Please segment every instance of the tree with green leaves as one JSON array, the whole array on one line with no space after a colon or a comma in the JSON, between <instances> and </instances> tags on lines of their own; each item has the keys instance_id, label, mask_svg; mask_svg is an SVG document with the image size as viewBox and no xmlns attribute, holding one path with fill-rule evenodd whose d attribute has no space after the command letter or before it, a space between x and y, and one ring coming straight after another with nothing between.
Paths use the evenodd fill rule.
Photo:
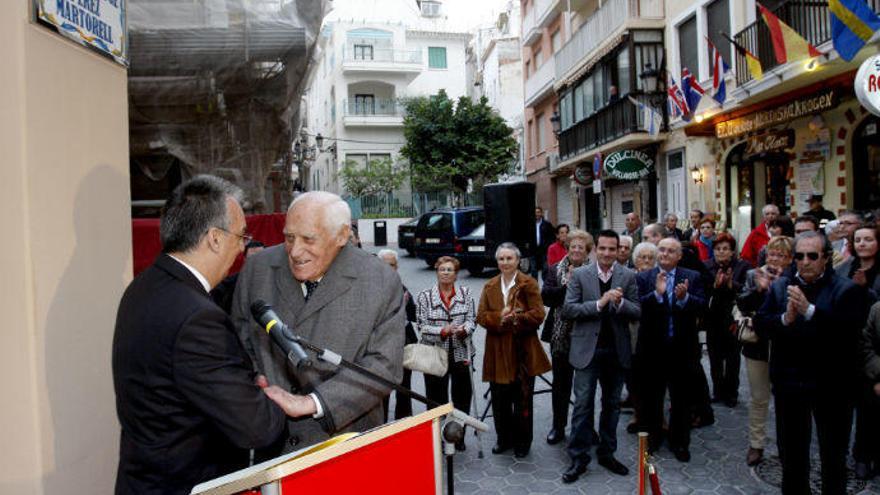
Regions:
<instances>
[{"instance_id":1,"label":"tree with green leaves","mask_svg":"<svg viewBox=\"0 0 880 495\"><path fill-rule=\"evenodd\" d=\"M494 109L490 107L485 96L476 102L464 96L454 103L442 89L437 95L412 98L405 102L404 135L406 142L400 152L410 163L413 188L422 191L453 190L458 198L462 198L472 183L479 186L496 180L499 176L513 171L518 147L512 130Z\"/></svg>"},{"instance_id":2,"label":"tree with green leaves","mask_svg":"<svg viewBox=\"0 0 880 495\"><path fill-rule=\"evenodd\" d=\"M359 197L376 194L389 194L401 187L407 179L408 173L400 164L394 164L390 159L371 160L365 167L352 160L347 160L340 172L344 187L352 196Z\"/></svg>"}]
</instances>

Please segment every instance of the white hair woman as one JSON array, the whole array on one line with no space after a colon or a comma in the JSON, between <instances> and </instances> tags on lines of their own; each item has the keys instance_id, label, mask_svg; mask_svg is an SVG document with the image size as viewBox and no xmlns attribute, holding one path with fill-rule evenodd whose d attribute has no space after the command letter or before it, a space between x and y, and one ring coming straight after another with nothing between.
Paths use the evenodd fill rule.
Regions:
<instances>
[{"instance_id":1,"label":"white hair woman","mask_svg":"<svg viewBox=\"0 0 880 495\"><path fill-rule=\"evenodd\" d=\"M492 450L496 455L513 448L516 457L521 458L529 454L533 433L533 416L532 403L535 377L549 371L552 366L538 339L537 330L543 321L545 314L537 281L518 270L521 254L514 243L504 242L496 250L496 262L501 273L487 282L483 289L477 314L477 323L487 329L483 370L483 381L489 382L492 395L493 418L498 439Z\"/></svg>"}]
</instances>

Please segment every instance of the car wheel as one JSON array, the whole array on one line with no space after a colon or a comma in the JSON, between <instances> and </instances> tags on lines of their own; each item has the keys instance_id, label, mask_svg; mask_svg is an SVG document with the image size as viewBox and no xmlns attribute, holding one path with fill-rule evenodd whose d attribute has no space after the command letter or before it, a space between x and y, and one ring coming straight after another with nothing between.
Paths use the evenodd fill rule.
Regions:
<instances>
[{"instance_id":1,"label":"car wheel","mask_svg":"<svg viewBox=\"0 0 880 495\"><path fill-rule=\"evenodd\" d=\"M414 257L415 255L415 253L413 249L406 249L406 252L409 257Z\"/></svg>"}]
</instances>

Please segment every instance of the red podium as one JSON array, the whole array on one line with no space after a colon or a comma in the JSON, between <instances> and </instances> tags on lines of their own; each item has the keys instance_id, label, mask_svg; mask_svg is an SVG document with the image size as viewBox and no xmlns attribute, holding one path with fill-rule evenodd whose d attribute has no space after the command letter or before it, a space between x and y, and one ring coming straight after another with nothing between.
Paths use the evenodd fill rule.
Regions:
<instances>
[{"instance_id":1,"label":"red podium","mask_svg":"<svg viewBox=\"0 0 880 495\"><path fill-rule=\"evenodd\" d=\"M380 494L384 495L403 494L441 494L443 483L441 466L443 460L440 421L453 410L450 403L411 417L403 419L360 434L342 435L328 441L198 485L192 490L192 494L207 495L281 495L334 493Z\"/></svg>"}]
</instances>

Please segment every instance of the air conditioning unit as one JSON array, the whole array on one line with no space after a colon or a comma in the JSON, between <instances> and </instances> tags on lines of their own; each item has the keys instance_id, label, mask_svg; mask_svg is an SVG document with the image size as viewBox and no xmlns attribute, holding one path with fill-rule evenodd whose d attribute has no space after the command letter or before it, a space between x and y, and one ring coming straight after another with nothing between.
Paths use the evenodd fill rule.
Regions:
<instances>
[{"instance_id":1,"label":"air conditioning unit","mask_svg":"<svg viewBox=\"0 0 880 495\"><path fill-rule=\"evenodd\" d=\"M546 160L547 165L551 171L559 166L559 155L556 153L552 153L547 155Z\"/></svg>"}]
</instances>

